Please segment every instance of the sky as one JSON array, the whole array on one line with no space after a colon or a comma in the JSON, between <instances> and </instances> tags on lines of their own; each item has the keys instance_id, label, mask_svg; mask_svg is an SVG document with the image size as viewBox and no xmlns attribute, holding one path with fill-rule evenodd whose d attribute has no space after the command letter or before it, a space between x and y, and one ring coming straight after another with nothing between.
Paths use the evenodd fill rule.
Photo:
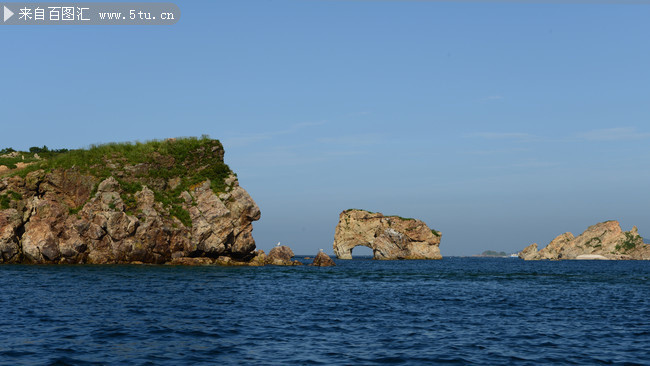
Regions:
<instances>
[{"instance_id":1,"label":"sky","mask_svg":"<svg viewBox=\"0 0 650 366\"><path fill-rule=\"evenodd\" d=\"M321 248L330 254L339 212L352 207L420 219L442 233L442 256L479 254L485 250L515 252L536 241L542 248L557 235L569 231L577 235L596 222L618 219L626 231L637 225L642 236L650 236L650 62L648 4L396 1L290 0L221 0L217 1L177 1L183 16L174 26L0 26L2 85L0 89L0 146L21 149L45 145L51 148L81 148L96 143L146 140L207 134L224 142L227 162L261 209L262 218L253 225L257 247L267 251L279 241L301 254L314 254ZM354 254L370 255L370 250L356 248Z\"/></svg>"}]
</instances>

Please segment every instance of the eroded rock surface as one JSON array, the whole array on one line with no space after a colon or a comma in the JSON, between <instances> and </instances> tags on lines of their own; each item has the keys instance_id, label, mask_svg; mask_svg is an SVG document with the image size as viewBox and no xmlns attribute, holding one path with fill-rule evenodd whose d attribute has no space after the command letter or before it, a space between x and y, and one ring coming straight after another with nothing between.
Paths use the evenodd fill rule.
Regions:
<instances>
[{"instance_id":1,"label":"eroded rock surface","mask_svg":"<svg viewBox=\"0 0 650 366\"><path fill-rule=\"evenodd\" d=\"M157 198L155 192L177 192L182 176L164 181L147 172L153 169L172 169L171 157L159 155L156 161L148 166L143 164L118 166L112 162L105 164L113 172L109 178L99 178L87 172L83 173L76 168L32 171L24 176L6 176L0 179L0 196L3 206L0 210L0 263L141 263L208 264L231 260L235 263L243 263L257 257L252 231L252 222L260 219L260 210L248 193L240 187L234 173L225 179L225 188L215 191L210 180L206 179L177 194L172 203ZM223 162L223 151L217 141L211 149L200 150L207 162L196 161L196 165L208 169L212 161Z\"/></svg>"},{"instance_id":2,"label":"eroded rock surface","mask_svg":"<svg viewBox=\"0 0 650 366\"><path fill-rule=\"evenodd\" d=\"M294 254L292 250L287 246L277 246L271 249L266 259L266 264L283 266L302 265L302 263L296 260L292 260Z\"/></svg>"},{"instance_id":3,"label":"eroded rock surface","mask_svg":"<svg viewBox=\"0 0 650 366\"><path fill-rule=\"evenodd\" d=\"M535 259L537 255L538 247L537 243L533 243L525 248L520 252L518 254L519 258L521 258L525 260L530 260Z\"/></svg>"},{"instance_id":4,"label":"eroded rock surface","mask_svg":"<svg viewBox=\"0 0 650 366\"><path fill-rule=\"evenodd\" d=\"M547 259L551 260L574 259L605 259L618 260L627 259L650 260L650 245L644 244L643 239L638 233L638 229L634 226L631 231L623 232L618 221L608 221L591 226L587 230L577 237L570 233L561 234L544 248L538 251L536 243L527 247L519 253L519 257L526 260L540 260Z\"/></svg>"},{"instance_id":5,"label":"eroded rock surface","mask_svg":"<svg viewBox=\"0 0 650 366\"><path fill-rule=\"evenodd\" d=\"M374 213L357 209L341 212L335 233L335 237L333 246L335 255L340 259L352 259L352 249L357 246L365 246L371 248L375 259L441 259L439 247L441 236L439 232L430 229L424 222L415 219L403 218L396 216L385 216L380 213Z\"/></svg>"},{"instance_id":6,"label":"eroded rock surface","mask_svg":"<svg viewBox=\"0 0 650 366\"><path fill-rule=\"evenodd\" d=\"M336 266L335 262L325 253L323 252L319 252L314 259L311 265L312 266L324 267L331 266Z\"/></svg>"}]
</instances>

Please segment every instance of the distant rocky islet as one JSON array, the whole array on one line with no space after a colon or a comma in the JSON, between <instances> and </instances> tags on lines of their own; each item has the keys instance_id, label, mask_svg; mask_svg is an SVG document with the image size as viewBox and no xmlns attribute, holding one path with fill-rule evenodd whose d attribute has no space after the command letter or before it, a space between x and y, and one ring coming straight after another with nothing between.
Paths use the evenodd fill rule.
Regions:
<instances>
[{"instance_id":1,"label":"distant rocky islet","mask_svg":"<svg viewBox=\"0 0 650 366\"><path fill-rule=\"evenodd\" d=\"M532 244L525 248L519 253L519 257L525 260L578 260L582 259L631 260L650 260L650 245L644 243L643 239L639 234L636 226L629 231L624 232L618 221L611 220L591 226L577 237L569 232L559 235L544 248L539 251L536 243Z\"/></svg>"}]
</instances>

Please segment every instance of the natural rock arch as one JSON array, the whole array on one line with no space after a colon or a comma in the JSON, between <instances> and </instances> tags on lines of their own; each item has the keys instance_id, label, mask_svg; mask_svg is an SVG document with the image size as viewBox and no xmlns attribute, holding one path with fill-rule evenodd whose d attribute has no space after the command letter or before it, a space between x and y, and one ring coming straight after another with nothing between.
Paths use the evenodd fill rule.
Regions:
<instances>
[{"instance_id":1,"label":"natural rock arch","mask_svg":"<svg viewBox=\"0 0 650 366\"><path fill-rule=\"evenodd\" d=\"M362 210L347 210L340 214L339 222L336 228L335 238L333 246L334 252L339 259L352 259L352 251L355 247L362 246L368 247L372 250L374 259L442 259L439 249L440 239L440 233L430 229L423 221L395 216L385 216L380 213L374 213Z\"/></svg>"}]
</instances>

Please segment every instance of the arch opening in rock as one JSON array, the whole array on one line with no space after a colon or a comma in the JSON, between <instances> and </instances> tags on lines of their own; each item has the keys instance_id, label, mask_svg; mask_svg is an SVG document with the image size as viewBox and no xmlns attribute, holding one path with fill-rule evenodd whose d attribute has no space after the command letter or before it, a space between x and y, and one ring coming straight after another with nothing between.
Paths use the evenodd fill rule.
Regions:
<instances>
[{"instance_id":1,"label":"arch opening in rock","mask_svg":"<svg viewBox=\"0 0 650 366\"><path fill-rule=\"evenodd\" d=\"M353 259L353 251L356 247L361 249L356 250L356 256L366 255L365 252L370 252L367 254L374 257L374 249L371 245L371 243L363 242L350 242L346 245L334 246L334 254L340 259ZM359 254L363 252L364 254Z\"/></svg>"},{"instance_id":2,"label":"arch opening in rock","mask_svg":"<svg viewBox=\"0 0 650 366\"><path fill-rule=\"evenodd\" d=\"M370 258L374 257L374 252L372 248L368 245L358 245L350 249L350 253L353 259L354 258L366 258L370 257Z\"/></svg>"}]
</instances>

